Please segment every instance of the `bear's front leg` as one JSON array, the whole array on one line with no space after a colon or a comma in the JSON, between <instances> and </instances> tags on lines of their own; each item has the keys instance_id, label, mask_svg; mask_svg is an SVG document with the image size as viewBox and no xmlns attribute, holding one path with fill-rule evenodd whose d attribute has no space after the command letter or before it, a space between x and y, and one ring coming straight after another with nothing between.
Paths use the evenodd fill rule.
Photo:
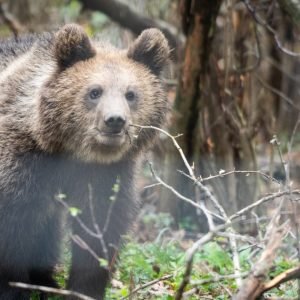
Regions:
<instances>
[{"instance_id":1,"label":"bear's front leg","mask_svg":"<svg viewBox=\"0 0 300 300\"><path fill-rule=\"evenodd\" d=\"M72 241L72 257L70 274L67 288L87 295L96 299L104 299L105 289L109 281L122 236L127 232L137 210L135 190L132 186L133 178L132 165L126 165L122 164L106 167L103 174L97 167L89 168L87 173L90 176L80 176L81 183L76 186L76 190L69 191L70 199L75 199L71 204L76 207L80 208L81 213L78 216L84 226L80 225L76 218L72 218L72 232L74 237L79 237L89 247L91 251L85 249L78 244ZM82 174L86 167L83 165L78 172L72 172L76 174ZM93 235L97 234L98 229L103 236L103 239ZM85 226L95 234L91 234L83 228ZM109 266L101 267L102 259L107 261L103 263ZM76 201L76 199L86 199L86 201ZM84 188L90 186L90 189Z\"/></svg>"},{"instance_id":2,"label":"bear's front leg","mask_svg":"<svg viewBox=\"0 0 300 300\"><path fill-rule=\"evenodd\" d=\"M96 299L104 299L105 289L110 277L108 268L100 266L100 261L90 253L90 251L81 247L76 242L72 241L72 257L71 266L67 288L72 291L78 292ZM99 239L91 236L82 229L79 224L73 224L73 237L79 236L88 246L98 257L104 259L103 248ZM107 248L109 256L109 260L111 259L115 250ZM75 297L70 297L70 299L78 299Z\"/></svg>"}]
</instances>

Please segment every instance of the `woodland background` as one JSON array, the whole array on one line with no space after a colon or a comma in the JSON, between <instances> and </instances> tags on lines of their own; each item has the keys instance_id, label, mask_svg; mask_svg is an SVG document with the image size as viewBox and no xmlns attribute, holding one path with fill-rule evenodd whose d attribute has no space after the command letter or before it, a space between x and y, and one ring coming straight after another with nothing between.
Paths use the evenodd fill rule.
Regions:
<instances>
[{"instance_id":1,"label":"woodland background","mask_svg":"<svg viewBox=\"0 0 300 300\"><path fill-rule=\"evenodd\" d=\"M172 64L164 75L170 107L168 123L160 135L159 144L147 155L139 184L142 207L132 235L128 236L107 299L300 299L300 284L297 279L300 275L299 216L300 154L299 149L300 95L300 3L296 0L104 0L1 0L0 5L0 37L17 37L21 34L55 30L65 23L75 22L81 24L90 35L98 35L119 47L126 47L144 28L157 27L164 31L172 49ZM58 266L58 276L63 287L65 272Z\"/></svg>"}]
</instances>

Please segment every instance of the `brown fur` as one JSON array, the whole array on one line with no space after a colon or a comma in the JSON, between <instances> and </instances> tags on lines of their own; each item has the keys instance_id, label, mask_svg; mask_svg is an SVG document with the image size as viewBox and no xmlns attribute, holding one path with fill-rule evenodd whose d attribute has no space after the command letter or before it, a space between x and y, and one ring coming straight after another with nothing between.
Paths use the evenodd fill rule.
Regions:
<instances>
[{"instance_id":1,"label":"brown fur","mask_svg":"<svg viewBox=\"0 0 300 300\"><path fill-rule=\"evenodd\" d=\"M8 287L7 281L20 281L37 284L56 285L52 278L54 267L59 257L62 208L54 199L58 193L65 193L67 205L79 207L82 212L80 216L86 225L93 229L92 219L88 200L91 186L93 197L94 214L101 229L105 224L111 204L109 200L115 182L120 180L120 186L104 237L111 259L120 240L120 236L125 233L134 216L137 207L134 188L134 176L137 158L152 144L156 134L154 130L140 130L130 124L150 125L161 127L164 122L167 104L159 75L169 56L169 48L164 36L156 29L145 30L128 50L119 50L96 41L91 41L78 25L66 25L58 33L22 38L19 43L4 41L0 47L0 180L0 300L29 299L29 293ZM68 288L102 299L108 276L107 269L99 267L97 261L88 253L73 243L72 248L72 261ZM72 232L80 236L100 257L105 256L98 240L87 233L72 219Z\"/></svg>"}]
</instances>

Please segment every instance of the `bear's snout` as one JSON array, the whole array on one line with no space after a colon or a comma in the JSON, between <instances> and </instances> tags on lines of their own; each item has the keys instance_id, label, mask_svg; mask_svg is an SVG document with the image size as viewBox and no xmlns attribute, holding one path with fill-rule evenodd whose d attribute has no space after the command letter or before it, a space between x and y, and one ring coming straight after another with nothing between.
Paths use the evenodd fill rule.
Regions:
<instances>
[{"instance_id":1,"label":"bear's snout","mask_svg":"<svg viewBox=\"0 0 300 300\"><path fill-rule=\"evenodd\" d=\"M120 114L112 114L105 117L104 122L106 126L112 134L116 134L120 133L123 129L126 123L126 117Z\"/></svg>"}]
</instances>

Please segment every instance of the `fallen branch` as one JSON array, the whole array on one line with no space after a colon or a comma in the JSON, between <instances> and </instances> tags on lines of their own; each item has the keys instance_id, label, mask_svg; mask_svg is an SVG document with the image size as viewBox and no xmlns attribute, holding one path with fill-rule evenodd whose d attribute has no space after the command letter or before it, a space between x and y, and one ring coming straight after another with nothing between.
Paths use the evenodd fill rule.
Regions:
<instances>
[{"instance_id":1,"label":"fallen branch","mask_svg":"<svg viewBox=\"0 0 300 300\"><path fill-rule=\"evenodd\" d=\"M263 293L274 288L274 287L278 287L281 284L294 279L298 279L300 276L300 266L298 266L293 268L292 268L285 271L278 275L274 278L268 282L263 285L262 289L263 289L262 293Z\"/></svg>"},{"instance_id":2,"label":"fallen branch","mask_svg":"<svg viewBox=\"0 0 300 300\"><path fill-rule=\"evenodd\" d=\"M9 285L13 287L24 289L39 291L43 292L48 293L65 296L73 296L79 298L77 299L86 300L96 300L96 299L77 292L68 290L54 288L43 286L28 284L17 282L10 282Z\"/></svg>"},{"instance_id":3,"label":"fallen branch","mask_svg":"<svg viewBox=\"0 0 300 300\"><path fill-rule=\"evenodd\" d=\"M253 266L249 276L243 283L239 289L238 293L233 297L233 300L243 300L245 299L250 300L254 300L261 296L265 289L264 281L270 269L273 264L275 259L276 253L282 242L283 238L289 230L289 226L285 223L280 226L276 226L279 218L273 222L272 227L269 232L269 235L264 238L268 241L266 246L257 262Z\"/></svg>"},{"instance_id":4,"label":"fallen branch","mask_svg":"<svg viewBox=\"0 0 300 300\"><path fill-rule=\"evenodd\" d=\"M215 275L214 277L207 279L199 280L191 282L191 285L194 286L200 286L204 284L213 283L218 282L223 280L236 279L237 277L237 275L235 274L229 274L227 275ZM248 276L249 274L249 272L243 272L245 273L241 273L238 275L240 278L244 278Z\"/></svg>"},{"instance_id":5,"label":"fallen branch","mask_svg":"<svg viewBox=\"0 0 300 300\"><path fill-rule=\"evenodd\" d=\"M129 299L135 294L139 291L144 289L157 283L171 278L174 276L172 275L164 275L166 276L161 276L163 277L151 281L139 286L133 290L132 289L131 293L126 296L120 299L123 300L130 298Z\"/></svg>"},{"instance_id":6,"label":"fallen branch","mask_svg":"<svg viewBox=\"0 0 300 300\"><path fill-rule=\"evenodd\" d=\"M199 240L188 250L187 255L187 259L185 271L183 278L175 296L175 300L181 300L183 296L184 291L186 287L189 282L192 269L193 265L194 256L196 252L199 248L201 246L212 240L216 235L216 231L210 231ZM224 226L222 226L223 228L224 230Z\"/></svg>"}]
</instances>

